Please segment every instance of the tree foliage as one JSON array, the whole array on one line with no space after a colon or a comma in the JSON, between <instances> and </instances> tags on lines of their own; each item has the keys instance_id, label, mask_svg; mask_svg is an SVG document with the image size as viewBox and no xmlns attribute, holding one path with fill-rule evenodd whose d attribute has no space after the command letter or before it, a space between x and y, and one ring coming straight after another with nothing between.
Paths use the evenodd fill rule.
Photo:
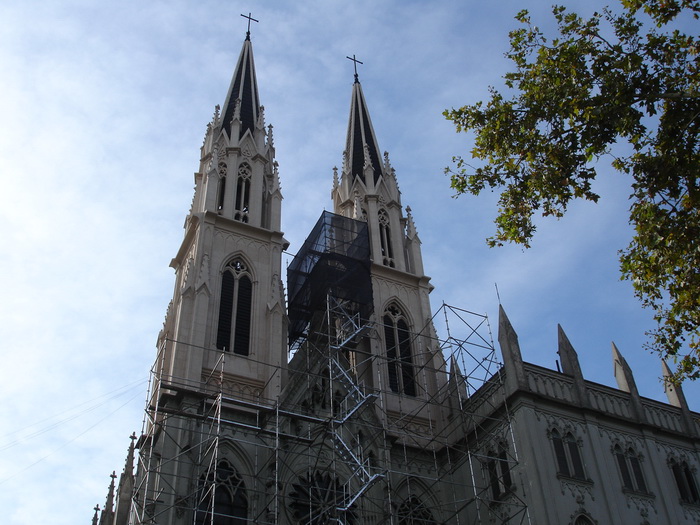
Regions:
<instances>
[{"instance_id":1,"label":"tree foliage","mask_svg":"<svg viewBox=\"0 0 700 525\"><path fill-rule=\"evenodd\" d=\"M635 231L631 243L620 252L622 278L632 280L635 293L645 307L652 308L657 325L650 333L648 347L676 361L676 379L700 378L700 40L678 29L680 18L699 18L700 0L623 0L616 13L607 8L587 19L556 5L553 10L559 34L549 39L532 23L527 10L515 16L521 26L509 34L511 47L507 54L515 69L504 76L507 96L490 87L490 100L444 112L459 132L469 130L476 134L472 157L481 161L482 167L474 167L461 157L453 157L454 165L446 170L457 193L478 194L485 189L501 189L495 234L486 241L492 246L514 241L528 247L535 232L534 215L562 217L572 199L599 200L592 186L603 157L611 157L614 169L631 175L630 222Z\"/></svg>"}]
</instances>

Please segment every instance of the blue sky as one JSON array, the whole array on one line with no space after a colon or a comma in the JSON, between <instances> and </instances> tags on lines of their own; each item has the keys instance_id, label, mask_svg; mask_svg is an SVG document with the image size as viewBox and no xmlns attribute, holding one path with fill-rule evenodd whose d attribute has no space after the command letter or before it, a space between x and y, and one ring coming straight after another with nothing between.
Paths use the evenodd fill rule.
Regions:
<instances>
[{"instance_id":1,"label":"blue sky","mask_svg":"<svg viewBox=\"0 0 700 525\"><path fill-rule=\"evenodd\" d=\"M576 203L562 221L540 221L533 248L487 249L483 239L492 233L496 196L453 198L443 167L470 148L469 135L457 135L441 111L486 98L488 85L498 85L508 65L503 56L515 13L527 5L544 28L550 23L548 3L504 1L252 1L10 1L0 4L0 178L0 270L3 299L0 303L0 337L3 363L0 381L0 505L7 525L89 523L95 503L103 505L111 470L121 471L132 431L140 432L149 369L155 356L155 341L172 294L173 274L168 265L181 241L204 131L217 103L222 105L246 30L242 12L261 20L251 28L260 93L268 124L273 124L283 192L283 229L295 252L323 210L329 208L333 166L341 164L353 76L350 54L365 62L358 68L380 147L390 155L406 205L410 205L423 246L424 265L434 284L433 307L446 303L489 315L495 338L498 303L494 283L520 339L524 359L554 369L559 322L580 355L585 377L612 386L611 340L631 363L641 395L664 401L659 360L642 349L652 318L632 296L631 284L618 280L617 252L631 238L627 220L629 181L609 168L601 167L600 204ZM698 384L684 387L692 409L697 409ZM587 2L566 2L586 13Z\"/></svg>"}]
</instances>

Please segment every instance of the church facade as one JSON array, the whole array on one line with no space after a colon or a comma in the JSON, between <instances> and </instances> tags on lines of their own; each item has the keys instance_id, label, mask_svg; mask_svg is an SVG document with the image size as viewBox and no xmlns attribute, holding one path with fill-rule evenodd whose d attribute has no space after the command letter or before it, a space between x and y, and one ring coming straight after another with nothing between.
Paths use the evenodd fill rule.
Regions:
<instances>
[{"instance_id":1,"label":"church facade","mask_svg":"<svg viewBox=\"0 0 700 525\"><path fill-rule=\"evenodd\" d=\"M282 253L288 246L281 228L282 197L273 136L259 99L252 45L248 32L225 101L207 125L191 207L186 217L184 238L171 264L175 272L175 288L160 334L141 436L133 436L119 483L113 474L105 507L95 509L92 525L161 524L217 525L262 524L420 524L535 523L605 524L700 523L698 414L690 411L681 389L668 385L669 405L641 398L623 356L612 348L619 390L588 382L582 376L576 352L560 327L559 352L563 370L557 373L523 361L515 330L501 308L497 333L504 364L498 364L492 342L478 331L487 319L453 307L441 307L461 325L438 332L429 299L432 287L423 267L420 242L410 208L403 205L396 174L386 153L382 155L357 73L352 88L347 137L341 165L330 182L333 213L324 211L282 279Z\"/></svg>"}]
</instances>

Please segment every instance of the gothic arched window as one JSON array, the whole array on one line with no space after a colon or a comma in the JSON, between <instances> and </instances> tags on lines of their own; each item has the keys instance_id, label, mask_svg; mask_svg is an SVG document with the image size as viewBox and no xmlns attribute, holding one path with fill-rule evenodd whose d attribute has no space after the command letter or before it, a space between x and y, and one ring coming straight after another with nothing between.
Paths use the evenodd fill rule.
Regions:
<instances>
[{"instance_id":1,"label":"gothic arched window","mask_svg":"<svg viewBox=\"0 0 700 525\"><path fill-rule=\"evenodd\" d=\"M387 266L394 267L394 261L393 250L391 240L389 217L385 209L380 209L378 213L380 240L383 264Z\"/></svg>"},{"instance_id":2,"label":"gothic arched window","mask_svg":"<svg viewBox=\"0 0 700 525\"><path fill-rule=\"evenodd\" d=\"M510 471L510 464L508 458L507 451L505 443L499 443L497 451L491 449L487 454L488 458L486 464L486 468L489 480L489 484L491 491L492 499L497 500L512 490L512 479Z\"/></svg>"},{"instance_id":3,"label":"gothic arched window","mask_svg":"<svg viewBox=\"0 0 700 525\"><path fill-rule=\"evenodd\" d=\"M385 342L388 370L389 387L394 392L412 396L416 395L415 375L411 344L411 337L408 325L402 313L396 306L392 305L388 308L383 317Z\"/></svg>"},{"instance_id":4,"label":"gothic arched window","mask_svg":"<svg viewBox=\"0 0 700 525\"><path fill-rule=\"evenodd\" d=\"M557 462L559 475L580 479L585 479L585 473L579 447L577 441L571 432L567 432L565 436L562 436L556 428L551 431L551 437Z\"/></svg>"},{"instance_id":5,"label":"gothic arched window","mask_svg":"<svg viewBox=\"0 0 700 525\"><path fill-rule=\"evenodd\" d=\"M647 489L642 470L639 458L631 447L625 451L619 444L614 447L613 452L616 459L622 480L623 487L626 489L646 493Z\"/></svg>"},{"instance_id":6,"label":"gothic arched window","mask_svg":"<svg viewBox=\"0 0 700 525\"><path fill-rule=\"evenodd\" d=\"M315 471L299 477L296 483L292 483L292 490L289 496L289 506L297 525L317 525L338 524L353 525L356 521L355 511L349 503L351 495L337 478L328 472Z\"/></svg>"},{"instance_id":7,"label":"gothic arched window","mask_svg":"<svg viewBox=\"0 0 700 525\"><path fill-rule=\"evenodd\" d=\"M234 219L247 223L248 222L249 204L251 180L251 167L246 163L242 163L238 170L235 205L235 212Z\"/></svg>"},{"instance_id":8,"label":"gothic arched window","mask_svg":"<svg viewBox=\"0 0 700 525\"><path fill-rule=\"evenodd\" d=\"M415 496L411 495L399 506L397 513L399 525L437 525L430 510L426 505Z\"/></svg>"},{"instance_id":9,"label":"gothic arched window","mask_svg":"<svg viewBox=\"0 0 700 525\"><path fill-rule=\"evenodd\" d=\"M248 504L244 484L233 467L226 460L222 460L217 463L216 471L202 478L200 482L199 497L195 519L195 525L243 525L248 522Z\"/></svg>"},{"instance_id":10,"label":"gothic arched window","mask_svg":"<svg viewBox=\"0 0 700 525\"><path fill-rule=\"evenodd\" d=\"M249 349L252 302L252 283L245 264L239 259L235 259L228 263L222 275L219 315L216 345L218 349L228 351L232 349L237 355L249 355Z\"/></svg>"},{"instance_id":11,"label":"gothic arched window","mask_svg":"<svg viewBox=\"0 0 700 525\"><path fill-rule=\"evenodd\" d=\"M223 212L226 184L227 166L225 162L221 161L218 165L219 185L218 191L217 206L217 211L219 214Z\"/></svg>"},{"instance_id":12,"label":"gothic arched window","mask_svg":"<svg viewBox=\"0 0 700 525\"><path fill-rule=\"evenodd\" d=\"M671 460L670 464L674 478L680 494L681 501L687 503L700 504L700 496L693 472L686 461L681 461Z\"/></svg>"}]
</instances>

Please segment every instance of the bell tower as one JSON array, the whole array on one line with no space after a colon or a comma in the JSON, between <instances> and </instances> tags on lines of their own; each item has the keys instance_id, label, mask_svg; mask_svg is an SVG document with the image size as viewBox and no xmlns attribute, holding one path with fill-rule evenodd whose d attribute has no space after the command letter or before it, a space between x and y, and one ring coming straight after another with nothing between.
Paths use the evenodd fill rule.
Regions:
<instances>
[{"instance_id":1,"label":"bell tower","mask_svg":"<svg viewBox=\"0 0 700 525\"><path fill-rule=\"evenodd\" d=\"M430 278L424 274L420 243L410 208L403 206L395 172L390 163L388 153L381 155L367 105L356 71L352 90L349 120L341 174L335 168L332 195L335 213L367 223L369 237L374 318L378 337L369 338L370 352L374 357L371 383L383 392L389 428L393 417L399 419L408 412L419 418L426 400L434 400L441 396L446 384L446 364L441 352L437 347L429 300L431 289ZM369 370L364 370L362 380L369 381Z\"/></svg>"},{"instance_id":2,"label":"bell tower","mask_svg":"<svg viewBox=\"0 0 700 525\"><path fill-rule=\"evenodd\" d=\"M189 387L196 387L217 369L222 373L225 390L261 401L275 399L281 388L281 377L286 366L286 328L283 287L281 279L281 252L287 244L280 229L281 205L282 198L271 126L265 126L264 109L260 104L250 34L248 30L223 107L217 106L205 133L198 170L194 175L195 188L192 204L184 224L185 234L178 252L171 262L176 274L176 285L163 328L158 337L161 375L169 381Z\"/></svg>"},{"instance_id":3,"label":"bell tower","mask_svg":"<svg viewBox=\"0 0 700 525\"><path fill-rule=\"evenodd\" d=\"M280 229L282 199L271 126L265 126L264 107L260 105L252 45L248 29L223 106L216 106L212 120L208 123L200 153L199 169L194 175L194 196L184 224L184 239L171 263L176 275L173 297L157 340L158 354L154 365L144 430L138 442L139 457L132 509L132 523L210 524L213 511L226 507L230 516L247 516L254 502L246 496L246 487L252 490L258 482L257 473L250 463L251 456L266 462L268 457L258 451L260 435L248 433L258 414L267 414L278 402L287 368L287 322L281 273L281 255L287 244Z\"/></svg>"}]
</instances>

